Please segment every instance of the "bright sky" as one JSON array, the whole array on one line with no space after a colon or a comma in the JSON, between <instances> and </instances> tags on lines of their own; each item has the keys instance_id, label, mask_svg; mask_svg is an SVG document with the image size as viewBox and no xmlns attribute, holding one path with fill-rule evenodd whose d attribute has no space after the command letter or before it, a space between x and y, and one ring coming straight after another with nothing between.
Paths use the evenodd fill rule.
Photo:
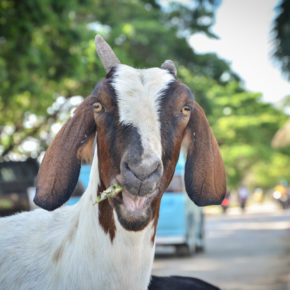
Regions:
<instances>
[{"instance_id":1,"label":"bright sky","mask_svg":"<svg viewBox=\"0 0 290 290\"><path fill-rule=\"evenodd\" d=\"M290 84L282 75L278 67L271 58L272 49L273 43L271 39L271 30L275 13L274 9L279 1L275 0L223 0L217 11L216 18L216 23L211 30L221 38L218 40L212 40L201 34L197 34L190 38L190 43L197 52L215 52L221 57L230 62L233 70L238 73L245 83L245 87L249 90L263 93L263 101L276 103L287 95L290 95Z\"/></svg>"}]
</instances>

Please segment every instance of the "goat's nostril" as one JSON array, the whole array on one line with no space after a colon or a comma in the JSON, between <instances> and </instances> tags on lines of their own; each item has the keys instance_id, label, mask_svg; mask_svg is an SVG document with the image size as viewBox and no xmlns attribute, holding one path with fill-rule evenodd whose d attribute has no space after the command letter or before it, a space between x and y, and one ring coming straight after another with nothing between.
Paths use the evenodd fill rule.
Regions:
<instances>
[{"instance_id":1,"label":"goat's nostril","mask_svg":"<svg viewBox=\"0 0 290 290\"><path fill-rule=\"evenodd\" d=\"M157 190L158 184L160 183L160 179L163 173L163 166L161 160L158 158L145 158L141 160L137 158L128 159L123 161L121 167L122 180L122 184L127 191L134 195L140 196L144 196Z\"/></svg>"},{"instance_id":2,"label":"goat's nostril","mask_svg":"<svg viewBox=\"0 0 290 290\"><path fill-rule=\"evenodd\" d=\"M141 181L148 179L155 174L156 174L160 171L161 165L160 161L157 161L149 165L147 164L143 164L141 163L137 165L131 165L128 163L125 164L125 169L130 171L135 177Z\"/></svg>"},{"instance_id":3,"label":"goat's nostril","mask_svg":"<svg viewBox=\"0 0 290 290\"><path fill-rule=\"evenodd\" d=\"M143 180L138 175L137 173L136 175L136 169L135 171L134 166L132 166L130 167L129 163L125 163L125 169L130 172L133 176L141 181Z\"/></svg>"},{"instance_id":4,"label":"goat's nostril","mask_svg":"<svg viewBox=\"0 0 290 290\"><path fill-rule=\"evenodd\" d=\"M158 172L158 171L161 166L160 162L155 162L157 163L153 166L152 167L153 170L152 171L148 176L149 177L157 172Z\"/></svg>"}]
</instances>

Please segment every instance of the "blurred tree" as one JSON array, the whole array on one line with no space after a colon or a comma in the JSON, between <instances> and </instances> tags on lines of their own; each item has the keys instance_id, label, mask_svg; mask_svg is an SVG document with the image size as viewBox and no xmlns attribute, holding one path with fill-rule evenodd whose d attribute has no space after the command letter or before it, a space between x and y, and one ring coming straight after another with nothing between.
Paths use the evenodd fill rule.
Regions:
<instances>
[{"instance_id":1,"label":"blurred tree","mask_svg":"<svg viewBox=\"0 0 290 290\"><path fill-rule=\"evenodd\" d=\"M264 186L271 186L277 176L287 172L286 164L290 161L285 152L274 152L270 146L272 136L285 119L284 114L270 105L261 103L259 94L248 92L241 87L239 76L232 72L229 64L214 54L197 54L188 44L187 37L196 32L202 32L211 37L217 37L210 31L214 20L214 13L219 4L219 0L194 0L185 2L149 0L33 0L26 1L8 0L0 0L0 159L12 159L14 152L19 155L36 157L46 148L52 137L50 127L57 128L68 115L73 107L82 100L75 95L87 96L96 84L105 74L95 52L94 37L97 32L102 34L112 46L122 62L137 67L159 66L166 59L173 59L178 66L178 76L191 88L197 100L204 108L219 142L226 163L229 186L235 186L248 175L253 174L253 180L260 180ZM264 172L263 167L269 163L277 170L275 174ZM281 156L285 157L286 163L281 162Z\"/></svg>"},{"instance_id":2,"label":"blurred tree","mask_svg":"<svg viewBox=\"0 0 290 290\"><path fill-rule=\"evenodd\" d=\"M282 109L276 109L273 105L261 102L261 94L249 92L242 88L238 82L230 82L227 84L220 84L216 80L201 76L195 75L185 67L180 67L179 73L186 84L190 86L200 104L211 109L207 113L208 119L219 143L224 161L226 166L227 178L229 188L237 188L242 181L253 188L260 186L267 188L274 186L279 180L282 177L290 182L290 156L287 150L274 151L271 145L271 141L276 131L286 122L287 118ZM284 157L284 162L280 161Z\"/></svg>"},{"instance_id":3,"label":"blurred tree","mask_svg":"<svg viewBox=\"0 0 290 290\"><path fill-rule=\"evenodd\" d=\"M167 58L171 58L202 75L208 76L222 82L222 77L225 72L235 79L239 78L231 70L228 64L214 55L196 55L185 39L186 35L182 35L181 30L195 32L201 30L211 36L210 27L214 17L214 10L217 5L217 1L209 0L202 0L191 1L194 5L190 7L172 4L162 8L157 1L105 0L34 0L28 1L0 0L0 145L0 154L3 159L12 152L29 153L22 150L20 145L29 137L39 140L39 151L34 151L34 156L45 148L47 139L45 132L59 117L62 106L55 105L47 110L59 96L70 97L74 95L88 95L98 80L105 75L95 52L94 43L94 35L98 32L103 34L112 45L122 62L139 67L159 66Z\"/></svg>"},{"instance_id":4,"label":"blurred tree","mask_svg":"<svg viewBox=\"0 0 290 290\"><path fill-rule=\"evenodd\" d=\"M198 0L185 3L181 1L168 0L166 8L165 6L164 18L170 26L175 28L180 33L183 35L187 34L189 36L194 33L198 32L202 32L210 37L218 38L212 31L211 33L211 28L215 21L215 12L217 8L220 4L222 0Z\"/></svg>"},{"instance_id":5,"label":"blurred tree","mask_svg":"<svg viewBox=\"0 0 290 290\"><path fill-rule=\"evenodd\" d=\"M269 182L269 179L276 179L276 183L283 177L286 175L289 183L290 162L289 161L290 157L289 136L290 136L289 125L290 120L288 117L288 122L285 120L284 124L280 124L274 139L272 141L272 145L275 149L279 149L272 158L272 166L265 178L262 177L265 170L264 165L262 161L254 166L257 173L262 173L258 180L261 184ZM274 26L273 30L274 34L274 57L279 63L284 76L290 81L290 0L281 0L276 8L277 12L277 16L274 21ZM286 109L290 104L290 97L287 95L281 105ZM288 176L284 173L288 171Z\"/></svg>"},{"instance_id":6,"label":"blurred tree","mask_svg":"<svg viewBox=\"0 0 290 290\"><path fill-rule=\"evenodd\" d=\"M0 0L0 7L0 125L1 152L2 157L19 148L18 146L29 136L35 136L39 133L41 128L57 118L58 112L49 113L46 111L59 94L68 97L82 92L85 75L84 65L85 51L89 34L93 39L93 33L86 28L87 24L80 21L81 13L89 2L75 0L69 1L40 1L36 0L26 1L13 1ZM78 18L73 10L78 7L79 13ZM28 122L32 116L35 122Z\"/></svg>"},{"instance_id":7,"label":"blurred tree","mask_svg":"<svg viewBox=\"0 0 290 290\"><path fill-rule=\"evenodd\" d=\"M274 52L274 57L280 62L282 70L285 74L289 81L290 79L290 0L280 0L277 8L278 14L274 22L274 30L273 28L274 34L275 45Z\"/></svg>"}]
</instances>

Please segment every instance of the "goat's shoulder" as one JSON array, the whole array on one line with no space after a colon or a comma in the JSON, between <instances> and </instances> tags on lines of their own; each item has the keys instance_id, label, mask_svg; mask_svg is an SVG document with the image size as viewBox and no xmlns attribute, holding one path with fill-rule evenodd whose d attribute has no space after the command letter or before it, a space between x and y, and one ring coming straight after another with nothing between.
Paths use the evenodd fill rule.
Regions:
<instances>
[{"instance_id":1,"label":"goat's shoulder","mask_svg":"<svg viewBox=\"0 0 290 290\"><path fill-rule=\"evenodd\" d=\"M59 245L58 241L64 231L66 220L70 220L69 215L73 214L70 208L64 208L50 212L40 209L32 210L34 211L20 213L9 217L1 218L0 223L0 284L5 285L9 288L12 285L6 283L13 281L14 285L18 285L14 278L16 277L22 281L19 285L22 285L19 289L23 289L24 280L28 283L39 282L49 284L46 272L51 264L51 258Z\"/></svg>"},{"instance_id":2,"label":"goat's shoulder","mask_svg":"<svg viewBox=\"0 0 290 290\"><path fill-rule=\"evenodd\" d=\"M65 221L69 219L70 209L67 210L63 208L61 210L57 210L53 212L49 212L41 209L37 209L29 212L24 212L0 219L0 260L3 260L3 258L8 257L10 252L13 253L13 257L19 258L18 255L38 253L40 252L40 248L46 248L48 243L52 242L62 230L65 225Z\"/></svg>"},{"instance_id":3,"label":"goat's shoulder","mask_svg":"<svg viewBox=\"0 0 290 290\"><path fill-rule=\"evenodd\" d=\"M6 234L3 236L1 234L1 241L5 236L9 237L10 235L14 237L17 235L22 235L31 231L35 231L36 230L40 231L44 230L47 231L47 226L63 221L65 216L70 214L70 210L64 207L58 210L51 212L41 209L36 209L32 211L19 213L11 216L0 218L0 233Z\"/></svg>"}]
</instances>

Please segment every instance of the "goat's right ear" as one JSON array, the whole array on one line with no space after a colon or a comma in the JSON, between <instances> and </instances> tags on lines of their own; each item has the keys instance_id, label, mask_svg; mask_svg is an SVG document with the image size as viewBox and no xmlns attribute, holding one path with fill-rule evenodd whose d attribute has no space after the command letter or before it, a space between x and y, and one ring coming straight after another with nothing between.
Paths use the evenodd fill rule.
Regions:
<instances>
[{"instance_id":1,"label":"goat's right ear","mask_svg":"<svg viewBox=\"0 0 290 290\"><path fill-rule=\"evenodd\" d=\"M80 149L85 143L89 143L95 134L96 129L90 97L88 97L79 105L74 114L63 126L56 136L46 152L38 173L37 182L36 195L33 201L39 206L48 210L54 210L66 202L69 198L77 183L79 175L81 163Z\"/></svg>"}]
</instances>

